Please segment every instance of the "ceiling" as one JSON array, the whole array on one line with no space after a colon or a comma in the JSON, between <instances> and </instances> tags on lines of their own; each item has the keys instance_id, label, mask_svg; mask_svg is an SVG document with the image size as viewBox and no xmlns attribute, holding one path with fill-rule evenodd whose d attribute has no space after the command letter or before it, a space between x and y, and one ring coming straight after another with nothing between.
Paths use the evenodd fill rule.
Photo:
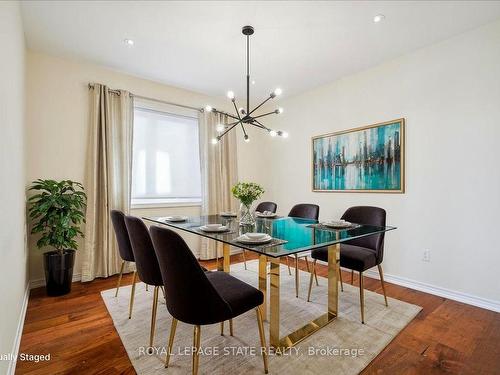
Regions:
<instances>
[{"instance_id":1,"label":"ceiling","mask_svg":"<svg viewBox=\"0 0 500 375\"><path fill-rule=\"evenodd\" d=\"M281 87L285 95L293 95L370 67L390 59L500 18L500 1L347 1L343 2L313 1L235 1L231 2L185 1L160 2L106 1L23 1L22 8L27 44L30 49L68 58L89 61L145 78L215 96L224 95L229 88L242 98L244 94L245 62L245 41L240 28L248 23L257 29L251 39L251 75L255 82L251 89L255 96L265 96L275 87ZM383 13L386 17L381 23L373 23L373 16ZM136 42L132 48L123 42L126 37Z\"/></svg>"}]
</instances>

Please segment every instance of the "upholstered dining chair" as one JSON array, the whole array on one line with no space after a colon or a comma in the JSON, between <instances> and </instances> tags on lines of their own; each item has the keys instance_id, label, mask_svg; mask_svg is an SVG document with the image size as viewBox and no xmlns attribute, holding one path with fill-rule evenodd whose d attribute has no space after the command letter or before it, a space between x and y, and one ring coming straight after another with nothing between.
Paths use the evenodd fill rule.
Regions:
<instances>
[{"instance_id":1,"label":"upholstered dining chair","mask_svg":"<svg viewBox=\"0 0 500 375\"><path fill-rule=\"evenodd\" d=\"M361 320L364 325L364 291L363 272L377 265L379 273L386 307L388 305L381 263L383 259L384 239L384 233L374 235L360 238L341 243L340 248L340 266L355 271L359 272L360 306L361 316ZM355 206L346 210L341 219L354 223L385 227L386 223L386 211L382 208L367 206ZM313 258L313 273L316 274L315 266L317 260L328 262L328 252L327 248L313 249L310 256ZM312 286L312 275L309 284L308 300L309 302ZM343 281L340 277L341 287ZM352 282L352 273L351 275L351 284Z\"/></svg>"},{"instance_id":2,"label":"upholstered dining chair","mask_svg":"<svg viewBox=\"0 0 500 375\"><path fill-rule=\"evenodd\" d=\"M304 204L297 204L293 206L288 215L290 217L300 218L305 219L318 220L320 207L314 204ZM299 270L298 265L299 261L299 255L295 254L295 282L296 296L298 299L299 293ZM301 257L305 257L306 265L308 272L311 272L307 255ZM286 260L289 273L291 275L289 260L289 256L286 256ZM316 274L316 281L318 283Z\"/></svg>"},{"instance_id":3,"label":"upholstered dining chair","mask_svg":"<svg viewBox=\"0 0 500 375\"><path fill-rule=\"evenodd\" d=\"M258 204L255 210L256 212L260 212L262 213L266 211L273 212L271 213L276 213L277 208L277 204L273 202L269 202L265 201L267 202L262 202Z\"/></svg>"},{"instance_id":4,"label":"upholstered dining chair","mask_svg":"<svg viewBox=\"0 0 500 375\"><path fill-rule=\"evenodd\" d=\"M264 299L262 292L225 272L218 271L212 272L204 272L193 254L183 239L175 232L166 228L151 226L150 231L155 250L159 263L165 289L167 309L172 316L172 320L169 339L166 352L165 367L168 367L178 321L194 325L192 373L197 375L199 360L199 352L201 336L201 326L211 324L222 323L226 320L230 320L252 309L256 310L265 373L268 374L267 349L260 307Z\"/></svg>"},{"instance_id":5,"label":"upholstered dining chair","mask_svg":"<svg viewBox=\"0 0 500 375\"><path fill-rule=\"evenodd\" d=\"M274 213L276 213L277 208L277 204L273 202L262 202L257 205L255 212L259 212L264 213L262 212L268 211ZM242 250L242 254L244 263L244 269L247 270L246 256L246 252L243 248Z\"/></svg>"},{"instance_id":6,"label":"upholstered dining chair","mask_svg":"<svg viewBox=\"0 0 500 375\"><path fill-rule=\"evenodd\" d=\"M130 241L136 262L136 266L139 277L144 283L154 286L150 332L149 348L152 348L154 339L159 290L163 283L157 259L148 229L141 219L133 216L125 216L125 222L129 235ZM135 289L135 283L131 287Z\"/></svg>"},{"instance_id":7,"label":"upholstered dining chair","mask_svg":"<svg viewBox=\"0 0 500 375\"><path fill-rule=\"evenodd\" d=\"M110 214L116 237L118 245L119 254L122 259L122 263L115 293L115 297L117 297L121 283L124 268L127 262L135 262L135 260L130 241L128 231L126 227L125 221L125 217L124 213L118 210L111 210ZM133 305L133 301L135 289L136 275L136 271L134 271L133 278L133 285L131 291L130 301L129 306L129 319L131 318Z\"/></svg>"}]
</instances>

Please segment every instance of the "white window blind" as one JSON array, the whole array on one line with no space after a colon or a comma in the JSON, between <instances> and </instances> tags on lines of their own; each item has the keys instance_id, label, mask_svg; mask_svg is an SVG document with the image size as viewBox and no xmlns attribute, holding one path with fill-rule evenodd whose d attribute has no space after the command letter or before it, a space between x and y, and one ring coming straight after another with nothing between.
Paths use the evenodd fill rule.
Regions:
<instances>
[{"instance_id":1,"label":"white window blind","mask_svg":"<svg viewBox=\"0 0 500 375\"><path fill-rule=\"evenodd\" d=\"M132 175L132 205L160 203L197 203L201 201L201 184L198 131L198 118L162 110L147 108L147 106L135 106L134 112L133 160Z\"/></svg>"}]
</instances>

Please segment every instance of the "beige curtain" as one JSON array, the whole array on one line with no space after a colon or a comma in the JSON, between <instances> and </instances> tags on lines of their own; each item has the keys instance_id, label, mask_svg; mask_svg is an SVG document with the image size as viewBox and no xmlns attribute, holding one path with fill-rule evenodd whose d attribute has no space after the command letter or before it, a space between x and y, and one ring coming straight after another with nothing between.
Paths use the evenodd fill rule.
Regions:
<instances>
[{"instance_id":1,"label":"beige curtain","mask_svg":"<svg viewBox=\"0 0 500 375\"><path fill-rule=\"evenodd\" d=\"M132 156L133 106L133 99L128 91L111 92L106 86L96 84L90 90L90 132L88 149L86 181L85 185L88 197L86 217L85 244L82 254L82 281L90 281L97 277L107 277L119 272L121 262L109 213L113 209L119 209L128 214L130 206L131 170Z\"/></svg>"},{"instance_id":2,"label":"beige curtain","mask_svg":"<svg viewBox=\"0 0 500 375\"><path fill-rule=\"evenodd\" d=\"M237 167L237 154L236 131L234 130L226 134L218 144L214 145L210 142L216 135L216 125L220 123L227 124L227 116L225 116L205 111L199 114L200 132L200 155L202 178L202 215L216 214L225 211L229 211L236 212L238 208L238 203L232 196L231 189L233 185L237 183L238 176ZM215 241L202 238L200 252L200 259L211 259L216 258L217 254Z\"/></svg>"}]
</instances>

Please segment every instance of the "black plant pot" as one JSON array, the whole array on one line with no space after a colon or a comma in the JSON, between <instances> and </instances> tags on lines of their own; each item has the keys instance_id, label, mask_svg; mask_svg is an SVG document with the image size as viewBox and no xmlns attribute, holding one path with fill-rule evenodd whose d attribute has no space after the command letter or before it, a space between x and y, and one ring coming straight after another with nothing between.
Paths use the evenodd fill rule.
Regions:
<instances>
[{"instance_id":1,"label":"black plant pot","mask_svg":"<svg viewBox=\"0 0 500 375\"><path fill-rule=\"evenodd\" d=\"M46 286L47 295L52 296L60 296L69 293L71 290L73 271L76 250L66 249L61 252L56 251L52 251L44 253L44 262Z\"/></svg>"}]
</instances>

